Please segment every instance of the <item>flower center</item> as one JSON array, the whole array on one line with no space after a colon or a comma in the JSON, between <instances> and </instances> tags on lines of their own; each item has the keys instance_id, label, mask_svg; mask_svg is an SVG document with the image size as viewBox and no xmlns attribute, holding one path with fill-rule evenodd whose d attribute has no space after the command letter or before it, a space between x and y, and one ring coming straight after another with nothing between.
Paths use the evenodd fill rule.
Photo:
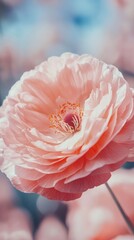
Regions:
<instances>
[{"instance_id":1,"label":"flower center","mask_svg":"<svg viewBox=\"0 0 134 240\"><path fill-rule=\"evenodd\" d=\"M64 122L68 124L70 126L75 130L76 126L79 125L80 125L78 116L76 114L70 113L66 115L64 119Z\"/></svg>"},{"instance_id":2,"label":"flower center","mask_svg":"<svg viewBox=\"0 0 134 240\"><path fill-rule=\"evenodd\" d=\"M55 129L57 131L55 132L60 132L64 134L65 133L73 133L80 130L80 127L83 114L82 109L81 109L79 104L77 104L68 102L61 105L58 110L55 114L51 114L49 117L50 123L50 127Z\"/></svg>"}]
</instances>

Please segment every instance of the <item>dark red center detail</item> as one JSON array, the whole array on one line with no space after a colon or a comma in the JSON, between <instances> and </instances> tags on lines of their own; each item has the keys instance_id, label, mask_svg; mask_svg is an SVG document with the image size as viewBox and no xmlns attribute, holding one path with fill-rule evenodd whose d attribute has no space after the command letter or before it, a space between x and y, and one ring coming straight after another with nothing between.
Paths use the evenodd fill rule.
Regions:
<instances>
[{"instance_id":1,"label":"dark red center detail","mask_svg":"<svg viewBox=\"0 0 134 240\"><path fill-rule=\"evenodd\" d=\"M76 116L78 120L78 116L76 114L70 113L66 115L64 119L64 122L68 124L70 126L75 129L74 118L75 117L76 119Z\"/></svg>"}]
</instances>

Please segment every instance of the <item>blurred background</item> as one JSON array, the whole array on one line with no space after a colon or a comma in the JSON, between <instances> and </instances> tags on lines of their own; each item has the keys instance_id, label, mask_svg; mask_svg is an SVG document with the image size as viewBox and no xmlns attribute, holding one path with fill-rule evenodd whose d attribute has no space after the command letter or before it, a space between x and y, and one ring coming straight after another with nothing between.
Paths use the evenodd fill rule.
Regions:
<instances>
[{"instance_id":1,"label":"blurred background","mask_svg":"<svg viewBox=\"0 0 134 240\"><path fill-rule=\"evenodd\" d=\"M134 0L0 0L0 105L6 96L11 86L19 79L23 72L29 70L49 57L55 55L59 55L64 52L71 52L80 54L87 53L100 59L110 64L117 66L131 86L134 86ZM67 228L66 224L67 204L55 201L50 201L40 196L33 194L25 194L14 190L5 178L1 173L0 189L4 189L0 196L0 216L0 223L4 225L5 213L2 215L1 209L12 209L18 207L18 209L26 209L21 212L18 211L16 216L25 215L20 217L23 223L28 221L27 225L20 223L19 228L27 229L27 233L31 231L35 232L44 217L51 215L56 216L64 225ZM25 236L23 240L32 239L31 234L28 239ZM133 166L127 163L126 168L130 168ZM2 238L0 234L0 240L4 240L9 238ZM1 229L6 228L6 223ZM18 237L17 240L23 239ZM52 238L56 240L60 238ZM32 223L32 228L29 222ZM18 228L15 225L14 229ZM14 235L12 240L15 240Z\"/></svg>"}]
</instances>

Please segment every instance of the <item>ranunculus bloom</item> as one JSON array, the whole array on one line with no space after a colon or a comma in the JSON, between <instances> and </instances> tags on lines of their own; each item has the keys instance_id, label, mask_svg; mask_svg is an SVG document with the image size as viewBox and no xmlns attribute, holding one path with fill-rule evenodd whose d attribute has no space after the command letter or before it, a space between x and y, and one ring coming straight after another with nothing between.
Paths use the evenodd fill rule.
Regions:
<instances>
[{"instance_id":1,"label":"ranunculus bloom","mask_svg":"<svg viewBox=\"0 0 134 240\"><path fill-rule=\"evenodd\" d=\"M104 184L95 189L91 189L84 193L81 198L78 199L69 203L69 209L67 218L67 222L69 227L69 240L112 240L118 236L117 240L118 238L122 240L129 239L126 235L130 233L125 222L121 214L112 198ZM115 172L114 172L112 177L109 181L109 184L117 197L121 205L126 213L134 224L134 190L133 192L134 186L134 169L130 170L121 169ZM124 236L124 238L119 238L120 234ZM131 240L131 234L130 237Z\"/></svg>"},{"instance_id":2,"label":"ranunculus bloom","mask_svg":"<svg viewBox=\"0 0 134 240\"><path fill-rule=\"evenodd\" d=\"M70 53L66 53L58 57L52 57L31 71L24 74L21 78L12 88L9 93L0 110L1 117L0 124L0 135L3 140L0 143L3 150L2 158L4 158L1 170L10 178L15 187L25 192L35 192L43 195L50 199L69 200L78 198L86 190L104 183L110 178L111 174L110 172L120 167L126 160L133 159L134 153L134 138L133 134L134 124L134 116L133 91L125 80L120 72L114 66L108 65L90 56L86 55L79 56Z\"/></svg>"}]
</instances>

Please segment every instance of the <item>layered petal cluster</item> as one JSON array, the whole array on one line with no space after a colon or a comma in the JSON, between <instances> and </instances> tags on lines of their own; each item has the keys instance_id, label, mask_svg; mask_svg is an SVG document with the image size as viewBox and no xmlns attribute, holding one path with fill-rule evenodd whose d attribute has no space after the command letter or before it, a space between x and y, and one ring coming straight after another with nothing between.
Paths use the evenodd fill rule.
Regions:
<instances>
[{"instance_id":1,"label":"layered petal cluster","mask_svg":"<svg viewBox=\"0 0 134 240\"><path fill-rule=\"evenodd\" d=\"M2 170L19 190L26 192L35 192L43 195L50 199L69 200L79 198L84 191L104 183L110 178L112 171L118 168L127 160L133 160L134 154L134 93L119 71L114 66L108 65L88 55L81 56L69 53L65 53L59 57L52 57L35 68L34 70L24 73L20 80L11 89L0 110L0 139L1 160Z\"/></svg>"},{"instance_id":2,"label":"layered petal cluster","mask_svg":"<svg viewBox=\"0 0 134 240\"><path fill-rule=\"evenodd\" d=\"M74 201L68 202L69 209L67 217L67 222L69 229L69 240L109 240L107 239L114 240L126 240L133 239L133 235L129 235L130 231L122 216L120 212L108 191L105 185L102 185L95 189L91 189L84 193L81 198ZM125 212L131 221L134 224L134 209L133 205L134 199L134 194L133 190L134 186L134 169L130 170L120 169L115 171L109 181L109 184L116 196Z\"/></svg>"}]
</instances>

